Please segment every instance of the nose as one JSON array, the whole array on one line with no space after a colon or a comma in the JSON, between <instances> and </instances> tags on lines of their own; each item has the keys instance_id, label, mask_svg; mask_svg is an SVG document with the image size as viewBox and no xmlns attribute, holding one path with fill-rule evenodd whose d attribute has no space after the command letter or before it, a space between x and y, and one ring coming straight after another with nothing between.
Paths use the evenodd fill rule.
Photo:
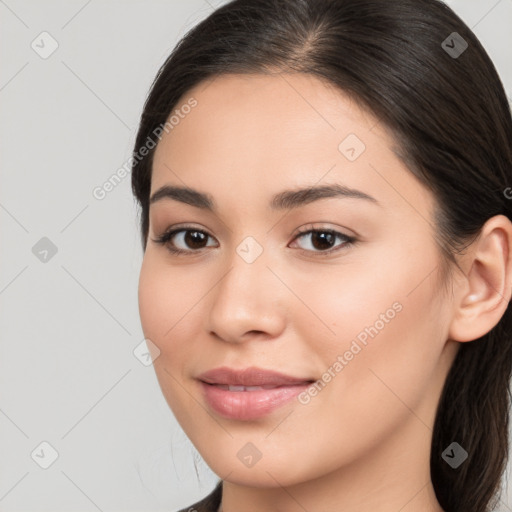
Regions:
<instances>
[{"instance_id":1,"label":"nose","mask_svg":"<svg viewBox=\"0 0 512 512\"><path fill-rule=\"evenodd\" d=\"M255 339L272 339L278 337L285 327L286 323L285 302L287 289L270 269L274 267L267 257L265 251L254 261L250 263L243 259L235 250L232 255L227 258L220 280L212 291L208 321L208 328L211 335L230 343L239 343Z\"/></svg>"}]
</instances>

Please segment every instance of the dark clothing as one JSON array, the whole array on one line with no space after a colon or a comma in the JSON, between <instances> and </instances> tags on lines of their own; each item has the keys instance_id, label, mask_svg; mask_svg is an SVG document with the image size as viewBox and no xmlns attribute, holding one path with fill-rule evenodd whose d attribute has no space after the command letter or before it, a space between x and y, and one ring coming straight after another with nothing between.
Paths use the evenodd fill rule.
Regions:
<instances>
[{"instance_id":1,"label":"dark clothing","mask_svg":"<svg viewBox=\"0 0 512 512\"><path fill-rule=\"evenodd\" d=\"M201 500L190 506L180 510L179 512L217 512L219 506L220 506L222 494L222 479L214 489L211 493Z\"/></svg>"}]
</instances>

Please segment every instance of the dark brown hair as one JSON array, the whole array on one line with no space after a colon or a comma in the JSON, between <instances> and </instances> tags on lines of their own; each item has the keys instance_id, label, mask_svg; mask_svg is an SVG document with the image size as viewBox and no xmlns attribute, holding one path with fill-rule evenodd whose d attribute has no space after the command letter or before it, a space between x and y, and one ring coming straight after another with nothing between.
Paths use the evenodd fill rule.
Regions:
<instances>
[{"instance_id":1,"label":"dark brown hair","mask_svg":"<svg viewBox=\"0 0 512 512\"><path fill-rule=\"evenodd\" d=\"M457 262L456 255L478 235L483 224L492 216L502 214L512 220L512 204L503 191L512 184L512 121L509 104L495 67L475 35L451 9L437 0L234 0L222 6L188 32L171 53L158 72L145 103L135 144L132 172L132 190L141 208L141 232L143 251L146 247L149 222L149 198L154 147L141 159L138 152L167 120L173 110L190 89L206 79L229 73L305 73L318 77L347 94L379 119L395 137L399 154L410 170L433 194L437 203L435 215L435 236L442 255L441 275L447 279ZM446 512L486 512L494 509L499 499L500 482L508 461L508 434L512 361L512 312L509 306L498 324L487 334L476 340L462 344L448 375L439 404L434 427L430 461L432 482L439 502ZM460 444L468 453L468 459L454 470L440 455L453 442Z\"/></svg>"}]
</instances>

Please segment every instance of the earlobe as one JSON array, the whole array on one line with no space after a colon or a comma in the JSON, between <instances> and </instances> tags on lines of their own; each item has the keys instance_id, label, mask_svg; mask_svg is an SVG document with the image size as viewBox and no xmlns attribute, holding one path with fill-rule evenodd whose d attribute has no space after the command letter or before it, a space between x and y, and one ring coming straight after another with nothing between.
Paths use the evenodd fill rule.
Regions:
<instances>
[{"instance_id":1,"label":"earlobe","mask_svg":"<svg viewBox=\"0 0 512 512\"><path fill-rule=\"evenodd\" d=\"M488 220L483 226L479 237L468 249L464 257L464 268L469 269L466 274L457 285L458 292L454 297L454 312L449 333L450 339L462 342L475 340L485 335L497 325L507 308L511 297L512 277L512 223L505 215L497 215Z\"/></svg>"}]
</instances>

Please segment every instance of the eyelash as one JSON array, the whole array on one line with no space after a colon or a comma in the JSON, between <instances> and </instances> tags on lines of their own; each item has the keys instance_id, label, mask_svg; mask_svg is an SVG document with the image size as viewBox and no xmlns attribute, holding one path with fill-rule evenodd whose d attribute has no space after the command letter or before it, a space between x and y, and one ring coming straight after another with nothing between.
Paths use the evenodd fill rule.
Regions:
<instances>
[{"instance_id":1,"label":"eyelash","mask_svg":"<svg viewBox=\"0 0 512 512\"><path fill-rule=\"evenodd\" d=\"M155 239L151 239L156 243L161 245L165 245L169 252L174 255L196 254L206 248L186 250L174 247L169 243L173 237L175 235L181 232L198 232L212 238L206 231L190 226L182 226L176 229L171 228ZM292 241L292 242L305 235L313 233L328 233L336 236L336 238L340 238L345 242L340 246L324 251L314 251L303 249L298 249L302 252L309 255L315 253L321 256L327 256L340 250L354 245L357 241L356 237L349 236L334 230L317 228L318 229L306 229L298 232Z\"/></svg>"}]
</instances>

